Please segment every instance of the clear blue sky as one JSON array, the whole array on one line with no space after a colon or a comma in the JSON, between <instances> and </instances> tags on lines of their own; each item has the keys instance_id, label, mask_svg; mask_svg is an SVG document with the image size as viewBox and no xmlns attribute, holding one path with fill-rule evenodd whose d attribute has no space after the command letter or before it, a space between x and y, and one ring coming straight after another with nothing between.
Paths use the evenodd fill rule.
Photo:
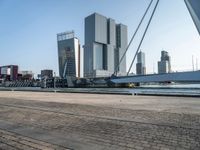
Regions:
<instances>
[{"instance_id":1,"label":"clear blue sky","mask_svg":"<svg viewBox=\"0 0 200 150\"><path fill-rule=\"evenodd\" d=\"M150 0L0 0L0 65L15 64L19 65L20 70L33 70L35 74L39 73L41 69L47 68L52 69L58 73L57 47L56 34L60 32L71 30L75 30L76 35L80 40L82 46L84 43L84 18L94 12L97 12L111 18L128 26L129 40L133 33L146 7ZM195 27L183 1L184 0L161 0L152 23L143 44L141 48L146 54L147 73L153 72L153 67L156 72L157 70L157 62L160 58L160 51L163 49L168 51L172 58L172 68L174 71L179 70L192 70L192 55L194 55L194 59L199 59L199 65L200 63L200 37ZM128 52L127 59L127 66L129 65L132 57L135 52L139 37L138 36ZM136 70L134 66L133 71Z\"/></svg>"}]
</instances>

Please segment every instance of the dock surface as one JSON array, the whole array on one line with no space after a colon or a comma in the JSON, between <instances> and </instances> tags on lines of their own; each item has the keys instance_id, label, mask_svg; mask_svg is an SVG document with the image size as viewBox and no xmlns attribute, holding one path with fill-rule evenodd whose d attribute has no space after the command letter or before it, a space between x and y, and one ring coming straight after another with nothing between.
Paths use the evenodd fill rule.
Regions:
<instances>
[{"instance_id":1,"label":"dock surface","mask_svg":"<svg viewBox=\"0 0 200 150\"><path fill-rule=\"evenodd\" d=\"M24 150L31 149L50 149L99 150L112 150L135 149L157 150L177 149L186 150L193 149L200 150L200 99L188 97L143 96L121 95L97 94L60 93L32 92L0 91L0 149L20 149Z\"/></svg>"}]
</instances>

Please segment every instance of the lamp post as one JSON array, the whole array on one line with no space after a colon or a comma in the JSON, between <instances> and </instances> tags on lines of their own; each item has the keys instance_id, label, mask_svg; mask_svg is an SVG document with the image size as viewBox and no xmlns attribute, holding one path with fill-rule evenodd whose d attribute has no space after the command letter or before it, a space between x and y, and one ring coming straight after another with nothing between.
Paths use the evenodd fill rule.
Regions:
<instances>
[{"instance_id":1,"label":"lamp post","mask_svg":"<svg viewBox=\"0 0 200 150\"><path fill-rule=\"evenodd\" d=\"M56 87L56 73L54 71L54 90Z\"/></svg>"}]
</instances>

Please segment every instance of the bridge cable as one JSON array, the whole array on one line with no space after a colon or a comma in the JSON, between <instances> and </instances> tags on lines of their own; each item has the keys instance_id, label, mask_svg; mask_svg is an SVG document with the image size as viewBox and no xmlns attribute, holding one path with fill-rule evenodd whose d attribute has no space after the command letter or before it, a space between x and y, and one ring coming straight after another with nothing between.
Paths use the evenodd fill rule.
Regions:
<instances>
[{"instance_id":1,"label":"bridge cable","mask_svg":"<svg viewBox=\"0 0 200 150\"><path fill-rule=\"evenodd\" d=\"M158 4L160 0L157 0L156 4L150 18L144 33L141 40L136 52L130 66L128 72L127 71L127 76L128 76L132 67L138 53L142 44L146 34L151 23L153 17L157 8Z\"/></svg>"},{"instance_id":2,"label":"bridge cable","mask_svg":"<svg viewBox=\"0 0 200 150\"><path fill-rule=\"evenodd\" d=\"M119 62L119 63L115 69L114 75L115 74L116 74L116 76L119 69L119 67L128 50L130 46L138 31L145 17L148 12L150 7L152 4L153 0L151 0L151 1L146 10L142 18L135 31L126 49L124 53Z\"/></svg>"}]
</instances>

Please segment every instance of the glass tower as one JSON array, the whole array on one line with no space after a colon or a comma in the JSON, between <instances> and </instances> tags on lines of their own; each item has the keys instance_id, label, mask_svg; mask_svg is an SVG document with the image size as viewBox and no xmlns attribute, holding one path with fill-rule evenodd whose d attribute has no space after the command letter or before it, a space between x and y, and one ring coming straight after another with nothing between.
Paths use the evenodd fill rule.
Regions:
<instances>
[{"instance_id":1,"label":"glass tower","mask_svg":"<svg viewBox=\"0 0 200 150\"><path fill-rule=\"evenodd\" d=\"M59 74L61 78L66 78L67 76L80 77L80 46L79 41L78 39L74 37L74 33L73 31L71 32L65 32L57 34L58 52L59 70Z\"/></svg>"}]
</instances>

